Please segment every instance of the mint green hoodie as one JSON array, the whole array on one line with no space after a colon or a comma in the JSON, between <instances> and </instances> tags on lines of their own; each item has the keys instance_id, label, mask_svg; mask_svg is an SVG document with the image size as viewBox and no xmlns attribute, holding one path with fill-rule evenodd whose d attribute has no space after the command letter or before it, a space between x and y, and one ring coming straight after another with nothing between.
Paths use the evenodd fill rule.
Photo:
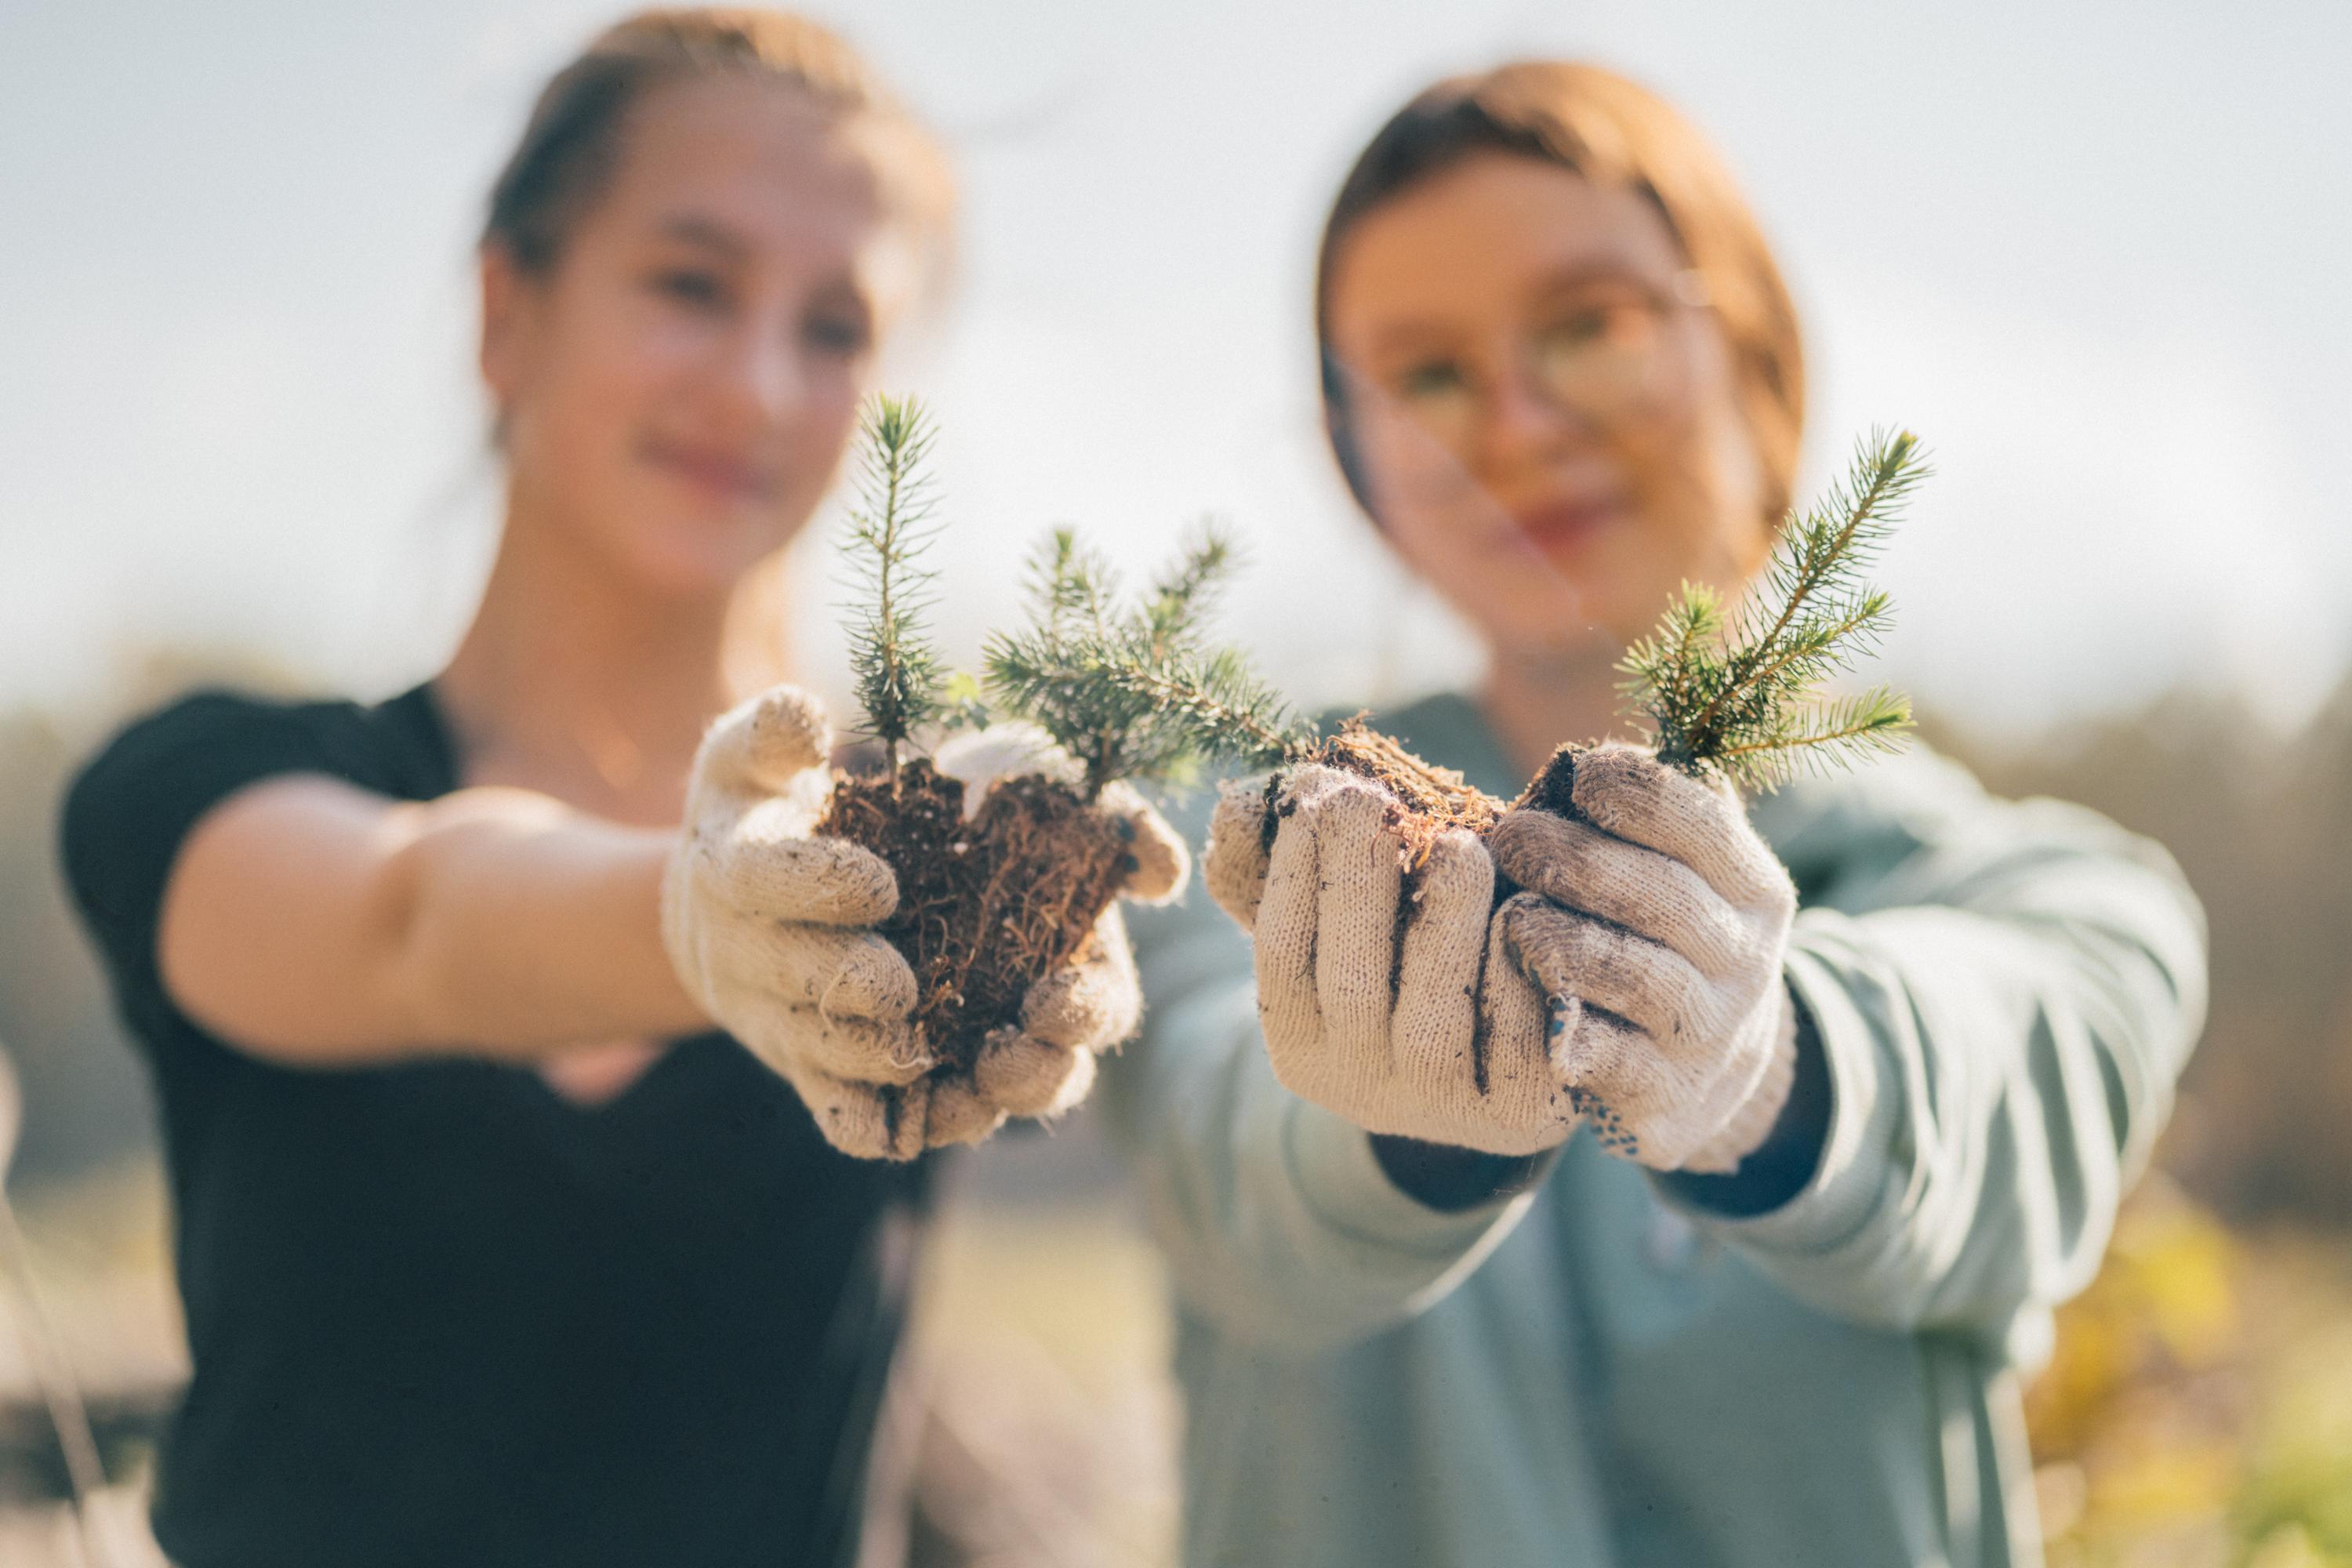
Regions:
<instances>
[{"instance_id":1,"label":"mint green hoodie","mask_svg":"<svg viewBox=\"0 0 2352 1568\"><path fill-rule=\"evenodd\" d=\"M1819 1168L1795 1198L1755 1218L1717 1215L1579 1133L1534 1189L1455 1214L1426 1208L1388 1181L1360 1130L1281 1089L1265 1061L1247 942L1197 889L1184 906L1134 917L1149 1005L1146 1033L1107 1073L1105 1103L1142 1183L1180 1299L1177 1370L1188 1400L1184 1487L1188 1563L1223 1567L1822 1568L2035 1563L2041 1560L2017 1383L2048 1351L2052 1310L2096 1272L2120 1196L2147 1157L2203 1016L2205 968L2202 914L2165 852L2077 806L1991 799L1958 766L1916 748L1904 756L1759 799L1751 817L1792 872L1801 899L1785 973L1814 1023L1832 1089L1831 1121ZM1415 751L1507 797L1517 784L1475 708L1446 696L1382 720Z\"/></svg>"}]
</instances>

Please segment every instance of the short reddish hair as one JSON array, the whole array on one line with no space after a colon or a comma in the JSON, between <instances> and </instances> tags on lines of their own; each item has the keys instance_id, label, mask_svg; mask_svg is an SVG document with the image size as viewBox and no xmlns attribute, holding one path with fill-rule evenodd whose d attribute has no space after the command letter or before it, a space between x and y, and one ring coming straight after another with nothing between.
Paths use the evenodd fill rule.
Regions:
<instances>
[{"instance_id":1,"label":"short reddish hair","mask_svg":"<svg viewBox=\"0 0 2352 1568\"><path fill-rule=\"evenodd\" d=\"M1440 81L1416 96L1384 124L1360 155L1340 187L1321 236L1316 286L1316 324L1324 359L1323 396L1327 427L1340 469L1361 504L1370 505L1339 367L1330 349L1328 310L1337 255L1354 226L1375 208L1479 152L1505 152L1557 164L1600 184L1636 192L1658 210L1688 263L1704 279L1711 306L1732 351L1737 394L1762 466L1768 519L1776 524L1791 501L1804 411L1804 363L1799 322L1777 263L1726 166L1692 123L1651 91L1611 71L1578 62L1528 61Z\"/></svg>"}]
</instances>

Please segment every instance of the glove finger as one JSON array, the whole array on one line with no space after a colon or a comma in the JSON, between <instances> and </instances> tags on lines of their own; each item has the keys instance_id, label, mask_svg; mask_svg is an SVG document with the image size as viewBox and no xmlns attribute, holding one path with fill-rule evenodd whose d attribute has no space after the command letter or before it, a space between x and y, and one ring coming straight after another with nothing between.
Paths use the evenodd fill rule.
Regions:
<instances>
[{"instance_id":1,"label":"glove finger","mask_svg":"<svg viewBox=\"0 0 2352 1568\"><path fill-rule=\"evenodd\" d=\"M752 1002L735 1008L729 1027L736 1038L771 1068L790 1079L810 1068L847 1082L900 1086L917 1079L936 1063L915 1026L902 1019L878 1020L824 1014L819 1008L771 1002L764 1005Z\"/></svg>"},{"instance_id":2,"label":"glove finger","mask_svg":"<svg viewBox=\"0 0 2352 1568\"><path fill-rule=\"evenodd\" d=\"M1733 1020L1718 1019L1714 993L1692 964L1664 946L1542 900L1514 905L1505 922L1507 939L1518 967L1543 994L1569 994L1620 1016L1646 1031L1670 1050L1685 1040L1692 1046L1727 1032Z\"/></svg>"},{"instance_id":3,"label":"glove finger","mask_svg":"<svg viewBox=\"0 0 2352 1568\"><path fill-rule=\"evenodd\" d=\"M1133 866L1120 889L1120 896L1146 905L1171 901L1181 892L1191 871L1189 847L1162 816L1129 784L1118 780L1105 787L1099 798L1100 807L1117 820L1129 839Z\"/></svg>"},{"instance_id":4,"label":"glove finger","mask_svg":"<svg viewBox=\"0 0 2352 1568\"><path fill-rule=\"evenodd\" d=\"M1546 1142L1559 1142L1575 1126L1579 1116L1566 1084L1559 1048L1567 1040L1552 1031L1553 1016L1545 994L1517 966L1507 944L1508 912L1516 906L1542 902L1538 895L1520 893L1508 900L1488 922L1477 999L1479 1021L1472 1078L1477 1092L1499 1120L1544 1133ZM1578 1006L1571 996L1563 999L1571 1016Z\"/></svg>"},{"instance_id":5,"label":"glove finger","mask_svg":"<svg viewBox=\"0 0 2352 1568\"><path fill-rule=\"evenodd\" d=\"M879 1086L842 1080L812 1069L793 1079L793 1085L829 1144L855 1158L909 1161L924 1149L931 1085L927 1079L902 1086Z\"/></svg>"},{"instance_id":6,"label":"glove finger","mask_svg":"<svg viewBox=\"0 0 2352 1568\"><path fill-rule=\"evenodd\" d=\"M1001 781L1034 773L1074 785L1081 781L1085 770L1041 726L1026 721L1010 721L958 732L942 742L932 753L932 765L938 772L963 783L963 816L968 822L975 817L992 788Z\"/></svg>"},{"instance_id":7,"label":"glove finger","mask_svg":"<svg viewBox=\"0 0 2352 1568\"><path fill-rule=\"evenodd\" d=\"M887 918L896 907L898 889L888 864L864 847L838 838L809 836L795 802L774 797L756 804L739 819L733 832L714 843L697 837L697 868L708 889L731 910L753 919L810 921L840 926L868 926Z\"/></svg>"},{"instance_id":8,"label":"glove finger","mask_svg":"<svg viewBox=\"0 0 2352 1568\"><path fill-rule=\"evenodd\" d=\"M1723 897L1746 908L1789 896L1787 872L1750 826L1738 795L1727 784L1704 783L1658 762L1650 752L1630 746L1603 746L1576 755L1570 797L1592 822L1614 837L1652 848L1688 867Z\"/></svg>"},{"instance_id":9,"label":"glove finger","mask_svg":"<svg viewBox=\"0 0 2352 1568\"><path fill-rule=\"evenodd\" d=\"M832 736L822 704L814 696L796 687L782 684L737 706L716 721L702 741L696 776L721 791L743 795L780 793L789 787L796 774L828 763Z\"/></svg>"},{"instance_id":10,"label":"glove finger","mask_svg":"<svg viewBox=\"0 0 2352 1568\"><path fill-rule=\"evenodd\" d=\"M919 1001L919 986L903 954L887 941L871 931L841 931L828 926L782 922L763 931L754 927L730 933L739 947L727 966L732 972L764 978L772 974L775 995L793 1006L808 1008L831 1018L855 1018L886 1022L905 1020Z\"/></svg>"},{"instance_id":11,"label":"glove finger","mask_svg":"<svg viewBox=\"0 0 2352 1568\"><path fill-rule=\"evenodd\" d=\"M1571 997L1548 997L1548 1029L1570 1099L1607 1152L1648 1164L1650 1152L1644 1142L1656 1114L1673 1101L1672 1083L1650 1037L1625 1021L1581 1005Z\"/></svg>"},{"instance_id":12,"label":"glove finger","mask_svg":"<svg viewBox=\"0 0 2352 1568\"><path fill-rule=\"evenodd\" d=\"M1255 921L1253 944L1260 1024L1278 1064L1290 1053L1311 1052L1322 1037L1322 1017L1315 986L1318 933L1318 845L1312 813L1294 809L1286 816L1279 812Z\"/></svg>"},{"instance_id":13,"label":"glove finger","mask_svg":"<svg viewBox=\"0 0 2352 1568\"><path fill-rule=\"evenodd\" d=\"M1392 1058L1401 1064L1422 1064L1464 1052L1476 1026L1479 970L1486 938L1494 876L1493 865L1479 840L1466 832L1453 829L1439 837L1421 868L1408 879L1406 922L1391 1033ZM1423 1069L1417 1065L1405 1069L1417 1078Z\"/></svg>"},{"instance_id":14,"label":"glove finger","mask_svg":"<svg viewBox=\"0 0 2352 1568\"><path fill-rule=\"evenodd\" d=\"M915 1026L900 1021L878 1021L845 1016L828 1017L811 1010L793 1009L802 1029L799 1044L803 1058L820 1069L845 1080L902 1086L926 1075L938 1060Z\"/></svg>"},{"instance_id":15,"label":"glove finger","mask_svg":"<svg viewBox=\"0 0 2352 1568\"><path fill-rule=\"evenodd\" d=\"M1028 1117L1055 1116L1079 1103L1092 1087L1097 1062L1092 1051L1059 1048L1017 1029L993 1030L984 1042L974 1067L973 1084L983 1101L1009 1114Z\"/></svg>"},{"instance_id":16,"label":"glove finger","mask_svg":"<svg viewBox=\"0 0 2352 1568\"><path fill-rule=\"evenodd\" d=\"M1006 1121L1005 1110L986 1101L971 1084L961 1079L942 1078L931 1081L924 1136L927 1147L937 1148L956 1144L975 1144L983 1141Z\"/></svg>"},{"instance_id":17,"label":"glove finger","mask_svg":"<svg viewBox=\"0 0 2352 1568\"><path fill-rule=\"evenodd\" d=\"M1385 1062L1394 1006L1394 962L1402 873L1402 841L1389 821L1393 805L1381 792L1367 787L1336 790L1310 810L1317 844L1318 886L1314 978L1328 1047L1342 1056Z\"/></svg>"},{"instance_id":18,"label":"glove finger","mask_svg":"<svg viewBox=\"0 0 2352 1568\"><path fill-rule=\"evenodd\" d=\"M1689 868L1662 853L1612 837L1594 827L1538 810L1520 809L1507 814L1490 837L1490 849L1501 874L1565 907L1612 922L1677 952L1705 973L1722 973L1738 968L1748 936L1738 912Z\"/></svg>"},{"instance_id":19,"label":"glove finger","mask_svg":"<svg viewBox=\"0 0 2352 1568\"><path fill-rule=\"evenodd\" d=\"M1211 819L1202 878L1211 897L1245 932L1254 929L1267 879L1269 858L1266 797L1268 780L1260 778L1224 782Z\"/></svg>"},{"instance_id":20,"label":"glove finger","mask_svg":"<svg viewBox=\"0 0 2352 1568\"><path fill-rule=\"evenodd\" d=\"M1022 1028L1042 1042L1066 1049L1099 1050L1129 1038L1139 1025L1142 1003L1139 980L1123 923L1115 904L1104 911L1082 956L1054 970L1029 989L1022 1004Z\"/></svg>"}]
</instances>

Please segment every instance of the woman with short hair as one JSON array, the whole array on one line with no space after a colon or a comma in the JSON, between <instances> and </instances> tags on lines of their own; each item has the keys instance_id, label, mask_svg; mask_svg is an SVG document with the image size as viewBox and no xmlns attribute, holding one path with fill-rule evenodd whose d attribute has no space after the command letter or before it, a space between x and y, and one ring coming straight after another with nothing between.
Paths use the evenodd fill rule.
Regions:
<instances>
[{"instance_id":1,"label":"woman with short hair","mask_svg":"<svg viewBox=\"0 0 2352 1568\"><path fill-rule=\"evenodd\" d=\"M1179 1289L1188 1560L1205 1566L1978 1564L2040 1560L2016 1378L2046 1351L2053 1307L2095 1273L2121 1194L2147 1157L2203 1016L2202 916L2164 851L2075 806L1990 799L1960 768L1915 745L1907 755L1746 801L1619 746L1578 757L1571 812L1513 811L1485 843L1454 835L1405 869L1393 799L1356 776L1306 769L1268 817L1259 784L1227 792L1212 824L1206 878L1217 902L1139 922L1149 1026L1107 1086ZM1325 406L1339 470L1390 548L1478 632L1489 658L1481 684L1374 717L1420 755L1508 800L1561 743L1606 734L1616 721L1618 660L1687 579L1736 597L1757 581L1792 493L1806 384L1795 315L1770 253L1727 173L1685 119L1643 89L1592 66L1533 61L1436 84L1384 124L1345 180L1325 231L1316 284Z\"/></svg>"}]
</instances>

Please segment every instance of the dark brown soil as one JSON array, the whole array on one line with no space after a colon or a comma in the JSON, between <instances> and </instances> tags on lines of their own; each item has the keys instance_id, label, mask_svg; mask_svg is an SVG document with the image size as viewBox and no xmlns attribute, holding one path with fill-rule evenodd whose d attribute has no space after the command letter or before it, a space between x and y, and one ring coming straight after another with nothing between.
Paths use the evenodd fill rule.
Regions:
<instances>
[{"instance_id":1,"label":"dark brown soil","mask_svg":"<svg viewBox=\"0 0 2352 1568\"><path fill-rule=\"evenodd\" d=\"M1583 820L1583 815L1574 803L1572 794L1576 756L1587 748L1583 745L1571 743L1560 745L1513 805L1536 808L1574 820Z\"/></svg>"},{"instance_id":2,"label":"dark brown soil","mask_svg":"<svg viewBox=\"0 0 2352 1568\"><path fill-rule=\"evenodd\" d=\"M1090 807L1065 785L1034 774L999 782L971 823L962 818L963 784L917 758L903 764L896 787L885 777L838 777L828 814L816 831L870 848L890 865L899 882L899 905L878 931L905 954L920 987L915 1018L946 1071L968 1073L988 1032L1016 1022L1027 989L1055 966L1079 954L1134 861L1121 824Z\"/></svg>"}]
</instances>

